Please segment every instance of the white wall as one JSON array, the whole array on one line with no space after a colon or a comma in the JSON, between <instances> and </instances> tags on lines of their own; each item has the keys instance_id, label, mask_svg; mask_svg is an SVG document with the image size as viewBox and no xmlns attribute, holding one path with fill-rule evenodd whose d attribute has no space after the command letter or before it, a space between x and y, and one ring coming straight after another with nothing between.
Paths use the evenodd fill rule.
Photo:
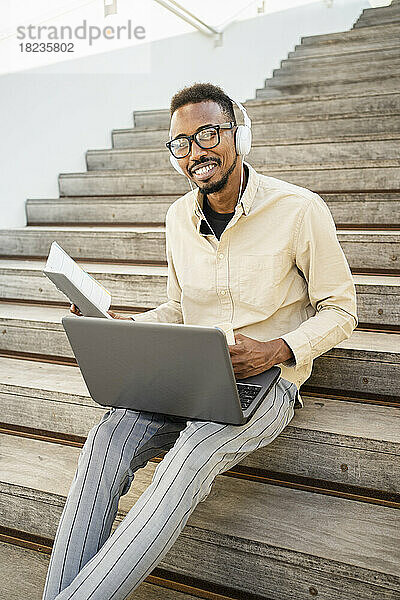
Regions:
<instances>
[{"instance_id":1,"label":"white wall","mask_svg":"<svg viewBox=\"0 0 400 600\"><path fill-rule=\"evenodd\" d=\"M348 30L364 9L370 6L368 0L335 0L333 8L327 9L321 0L304 6L263 16L234 24L225 31L223 47L215 47L212 40L197 32L68 62L0 77L0 118L1 130L0 163L1 167L0 190L0 228L25 226L25 199L30 198L58 198L58 173L86 171L85 150L90 149L111 147L111 129L132 127L132 111L155 108L167 108L172 94L184 85L197 81L210 81L220 85L230 94L242 100L254 97L256 88L263 86L265 80L300 40L301 36ZM140 64L144 73L131 73Z\"/></svg>"}]
</instances>

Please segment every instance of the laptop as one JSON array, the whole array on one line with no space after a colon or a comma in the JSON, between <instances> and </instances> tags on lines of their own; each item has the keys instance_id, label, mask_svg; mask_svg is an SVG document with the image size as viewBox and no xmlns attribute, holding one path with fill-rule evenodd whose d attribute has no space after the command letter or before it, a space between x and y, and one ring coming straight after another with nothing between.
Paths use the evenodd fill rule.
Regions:
<instances>
[{"instance_id":1,"label":"laptop","mask_svg":"<svg viewBox=\"0 0 400 600\"><path fill-rule=\"evenodd\" d=\"M74 316L62 317L62 323L90 394L94 401L105 407L115 406L140 411L156 412L187 419L202 420L238 425L247 423L280 376L281 370L277 365L258 375L236 380L225 335L221 330L215 327L162 323L143 323L134 321Z\"/></svg>"}]
</instances>

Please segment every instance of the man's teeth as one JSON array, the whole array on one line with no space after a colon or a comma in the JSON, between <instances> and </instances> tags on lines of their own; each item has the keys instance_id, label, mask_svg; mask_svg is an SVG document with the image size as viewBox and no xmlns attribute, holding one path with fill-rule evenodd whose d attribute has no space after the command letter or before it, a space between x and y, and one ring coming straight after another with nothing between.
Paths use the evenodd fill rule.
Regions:
<instances>
[{"instance_id":1,"label":"man's teeth","mask_svg":"<svg viewBox=\"0 0 400 600\"><path fill-rule=\"evenodd\" d=\"M212 169L213 167L214 169L214 164L210 164L212 165L208 165L195 170L195 174L197 175L201 175L206 173Z\"/></svg>"}]
</instances>

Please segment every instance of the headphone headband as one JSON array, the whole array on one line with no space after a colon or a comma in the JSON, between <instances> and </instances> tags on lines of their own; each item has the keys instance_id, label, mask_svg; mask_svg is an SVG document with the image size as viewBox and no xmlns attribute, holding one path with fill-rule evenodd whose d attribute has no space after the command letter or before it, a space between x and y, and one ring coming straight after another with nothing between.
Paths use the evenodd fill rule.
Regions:
<instances>
[{"instance_id":1,"label":"headphone headband","mask_svg":"<svg viewBox=\"0 0 400 600\"><path fill-rule=\"evenodd\" d=\"M250 128L251 130L252 125L251 121L245 108L239 101L231 97L229 99L239 108L242 113L244 120L244 125Z\"/></svg>"}]
</instances>

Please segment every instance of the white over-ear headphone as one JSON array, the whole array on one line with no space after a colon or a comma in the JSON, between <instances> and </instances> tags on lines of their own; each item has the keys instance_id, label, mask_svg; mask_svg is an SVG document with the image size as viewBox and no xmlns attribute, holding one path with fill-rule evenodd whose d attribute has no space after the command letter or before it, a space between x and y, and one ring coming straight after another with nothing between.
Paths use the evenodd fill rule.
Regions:
<instances>
[{"instance_id":1,"label":"white over-ear headphone","mask_svg":"<svg viewBox=\"0 0 400 600\"><path fill-rule=\"evenodd\" d=\"M251 121L245 108L240 102L232 98L229 99L239 108L243 115L244 120L244 124L238 125L235 134L235 145L236 153L242 157L250 153L252 138ZM170 161L175 170L179 173L187 177L187 176L182 169L177 158L170 154Z\"/></svg>"}]
</instances>

